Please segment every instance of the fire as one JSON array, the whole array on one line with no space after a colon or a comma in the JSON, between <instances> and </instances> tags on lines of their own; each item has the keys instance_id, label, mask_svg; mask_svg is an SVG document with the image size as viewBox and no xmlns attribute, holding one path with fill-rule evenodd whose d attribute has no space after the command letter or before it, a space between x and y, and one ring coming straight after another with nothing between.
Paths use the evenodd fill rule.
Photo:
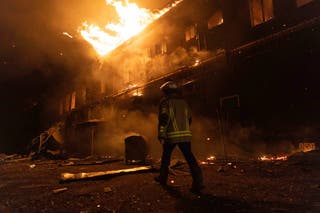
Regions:
<instances>
[{"instance_id":1,"label":"fire","mask_svg":"<svg viewBox=\"0 0 320 213\"><path fill-rule=\"evenodd\" d=\"M67 32L63 32L62 34L70 38L72 38L74 37Z\"/></svg>"},{"instance_id":2,"label":"fire","mask_svg":"<svg viewBox=\"0 0 320 213\"><path fill-rule=\"evenodd\" d=\"M137 91L133 93L133 96L138 97L139 97L143 96L143 93L139 91Z\"/></svg>"},{"instance_id":3,"label":"fire","mask_svg":"<svg viewBox=\"0 0 320 213\"><path fill-rule=\"evenodd\" d=\"M114 7L119 17L119 23L111 23L107 24L104 28L100 28L99 26L85 22L82 25L79 29L79 31L83 38L91 44L100 56L104 56L105 55L126 41L139 33L147 26L167 12L174 7L184 0L178 0L173 3L169 6L157 12L153 12L145 8L139 8L137 4L128 2L128 0L106 0L106 4L110 5Z\"/></svg>"},{"instance_id":4,"label":"fire","mask_svg":"<svg viewBox=\"0 0 320 213\"><path fill-rule=\"evenodd\" d=\"M207 159L207 161L212 161L216 160L216 157L214 156L209 156Z\"/></svg>"},{"instance_id":5,"label":"fire","mask_svg":"<svg viewBox=\"0 0 320 213\"><path fill-rule=\"evenodd\" d=\"M264 161L276 161L283 160L287 160L287 155L272 156L268 156L264 155L260 157L259 156L259 160Z\"/></svg>"},{"instance_id":6,"label":"fire","mask_svg":"<svg viewBox=\"0 0 320 213\"><path fill-rule=\"evenodd\" d=\"M199 163L203 165L214 164L214 162L216 159L216 157L212 155L212 156L207 157L206 160L207 161L202 161Z\"/></svg>"}]
</instances>

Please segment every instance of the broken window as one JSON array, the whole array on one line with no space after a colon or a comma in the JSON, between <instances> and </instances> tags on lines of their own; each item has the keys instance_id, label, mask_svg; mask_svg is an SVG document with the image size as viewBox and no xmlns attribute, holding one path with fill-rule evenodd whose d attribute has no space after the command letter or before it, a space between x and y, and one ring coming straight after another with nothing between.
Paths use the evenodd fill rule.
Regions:
<instances>
[{"instance_id":1,"label":"broken window","mask_svg":"<svg viewBox=\"0 0 320 213\"><path fill-rule=\"evenodd\" d=\"M211 29L222 24L223 24L224 20L223 19L223 14L221 10L216 10L218 11L215 11L213 15L209 18L208 23L208 29Z\"/></svg>"},{"instance_id":2,"label":"broken window","mask_svg":"<svg viewBox=\"0 0 320 213\"><path fill-rule=\"evenodd\" d=\"M148 48L146 49L147 55L147 56L152 58L154 55L153 48Z\"/></svg>"},{"instance_id":3,"label":"broken window","mask_svg":"<svg viewBox=\"0 0 320 213\"><path fill-rule=\"evenodd\" d=\"M167 53L167 45L166 41L162 41L161 44L161 53L163 54Z\"/></svg>"},{"instance_id":4,"label":"broken window","mask_svg":"<svg viewBox=\"0 0 320 213\"><path fill-rule=\"evenodd\" d=\"M300 7L309 3L313 1L314 0L296 0L297 7Z\"/></svg>"},{"instance_id":5,"label":"broken window","mask_svg":"<svg viewBox=\"0 0 320 213\"><path fill-rule=\"evenodd\" d=\"M150 57L153 57L157 55L166 54L167 52L167 44L165 40L162 41L158 43L152 48L149 49L149 53Z\"/></svg>"},{"instance_id":6,"label":"broken window","mask_svg":"<svg viewBox=\"0 0 320 213\"><path fill-rule=\"evenodd\" d=\"M71 97L71 108L70 106L71 110L72 110L76 108L76 92L74 92L76 91L72 92Z\"/></svg>"},{"instance_id":7,"label":"broken window","mask_svg":"<svg viewBox=\"0 0 320 213\"><path fill-rule=\"evenodd\" d=\"M250 12L251 18L251 22L252 26L255 26L272 19L274 14L273 13L273 0L249 0Z\"/></svg>"},{"instance_id":8,"label":"broken window","mask_svg":"<svg viewBox=\"0 0 320 213\"><path fill-rule=\"evenodd\" d=\"M155 47L155 54L157 55L161 54L162 50L161 49L161 44L156 44Z\"/></svg>"},{"instance_id":9,"label":"broken window","mask_svg":"<svg viewBox=\"0 0 320 213\"><path fill-rule=\"evenodd\" d=\"M185 32L185 40L188 41L194 38L195 38L196 34L196 27L197 26L193 25L189 27L188 27Z\"/></svg>"}]
</instances>

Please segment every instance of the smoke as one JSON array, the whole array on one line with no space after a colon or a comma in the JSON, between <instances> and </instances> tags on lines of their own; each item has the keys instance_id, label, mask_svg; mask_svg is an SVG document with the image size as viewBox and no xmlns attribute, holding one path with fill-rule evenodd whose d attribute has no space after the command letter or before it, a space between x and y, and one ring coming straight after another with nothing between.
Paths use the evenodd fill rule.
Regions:
<instances>
[{"instance_id":1,"label":"smoke","mask_svg":"<svg viewBox=\"0 0 320 213\"><path fill-rule=\"evenodd\" d=\"M162 150L162 148L157 139L157 128L158 122L157 107L150 107L147 111L133 110L113 110L109 108L104 110L104 118L107 122L99 131L96 136L95 149L97 154L110 155L116 155L123 156L125 152L125 148L124 139L129 136L134 135L142 135L146 140L150 156L154 158L160 158ZM217 126L208 119L202 118L194 118L194 121L191 127L193 134L192 147L195 154L200 159L202 159L213 154L219 153L221 149L217 131ZM174 150L173 157L183 157L181 153L178 149Z\"/></svg>"},{"instance_id":2,"label":"smoke","mask_svg":"<svg viewBox=\"0 0 320 213\"><path fill-rule=\"evenodd\" d=\"M84 7L88 7L88 11L94 10L97 6L89 1L63 1L50 0L46 1L34 0L32 1L4 0L0 9L0 22L2 30L0 31L2 43L0 53L3 68L11 72L6 74L10 76L24 75L29 74L30 70L37 68L40 70L44 69L43 66L49 63L56 64L69 65L75 63L74 58L75 54L79 57L85 57L91 54L87 45L76 36L76 32L78 24L82 19L91 15L84 12ZM76 37L72 39L62 34L65 31Z\"/></svg>"},{"instance_id":3,"label":"smoke","mask_svg":"<svg viewBox=\"0 0 320 213\"><path fill-rule=\"evenodd\" d=\"M192 129L193 133L192 147L196 155L201 159L205 159L209 156L215 156L218 158L224 158L226 157L236 159L256 159L264 155L276 155L285 154L289 155L298 151L298 143L302 141L306 138L308 138L306 134L300 133L313 131L317 128L307 128L301 128L301 129L295 138L293 134L283 135L275 135L270 137L270 132L265 132L253 125L249 126L244 126L239 123L234 123L227 128L221 130L221 125L215 117L200 117L196 115L193 119ZM311 138L311 142L316 140Z\"/></svg>"},{"instance_id":4,"label":"smoke","mask_svg":"<svg viewBox=\"0 0 320 213\"><path fill-rule=\"evenodd\" d=\"M188 49L179 47L170 53L154 55L145 49L133 48L128 51L126 50L118 54L115 54L110 57L101 60L101 66L95 70L95 77L99 80L104 79L104 82L108 85L112 85L112 91L120 91L126 89L131 85L141 85L184 67L196 65L205 59L213 55L213 53L208 51L197 51L195 46ZM116 79L116 85L114 82Z\"/></svg>"},{"instance_id":5,"label":"smoke","mask_svg":"<svg viewBox=\"0 0 320 213\"><path fill-rule=\"evenodd\" d=\"M52 106L58 104L53 102L54 94L70 89L70 85L77 79L85 79L88 72L91 68L93 61L96 56L91 47L79 37L77 37L76 32L78 25L85 19L95 18L103 7L104 1L100 5L95 1L87 1L63 0L65 1L51 0L44 1L40 0L26 1L14 0L2 0L0 10L0 71L0 95L1 101L0 110L5 117L0 128L0 137L1 139L0 152L13 152L22 151L23 147L36 135L42 130L47 128L50 120L43 120L48 117L41 117L47 106ZM67 37L61 33L66 32L74 36L73 38ZM94 11L97 8L101 8L100 10Z\"/></svg>"},{"instance_id":6,"label":"smoke","mask_svg":"<svg viewBox=\"0 0 320 213\"><path fill-rule=\"evenodd\" d=\"M254 125L245 127L242 126L238 123L233 124L229 129L222 131L219 122L213 117L207 117L199 116L197 112L193 112L193 121L191 127L193 133L192 142L192 149L197 159L200 160L205 159L210 156L215 156L218 158L224 158L226 157L240 160L243 159L256 159L262 155L291 154L297 151L297 144L298 140L286 137L276 137L266 138L265 135L270 136L270 133L265 133ZM95 154L118 156L123 156L125 152L125 145L124 141L128 136L137 135L143 136L146 140L150 156L156 159L160 158L162 150L157 138L157 129L158 121L157 114L157 106L145 106L143 110L126 108L126 109L108 107L102 110L104 120L106 120L106 124L101 126L96 132L95 139ZM183 158L182 154L177 147L173 154L173 158Z\"/></svg>"},{"instance_id":7,"label":"smoke","mask_svg":"<svg viewBox=\"0 0 320 213\"><path fill-rule=\"evenodd\" d=\"M107 123L100 129L96 136L96 147L97 153L102 154L118 155L123 156L125 148L124 139L127 137L134 135L140 135L144 137L147 143L150 154L154 155L156 153L160 150L160 146L157 140L157 113L146 113L141 111L133 110L121 110L117 109L113 110L111 108L107 108L103 110L103 116Z\"/></svg>"}]
</instances>

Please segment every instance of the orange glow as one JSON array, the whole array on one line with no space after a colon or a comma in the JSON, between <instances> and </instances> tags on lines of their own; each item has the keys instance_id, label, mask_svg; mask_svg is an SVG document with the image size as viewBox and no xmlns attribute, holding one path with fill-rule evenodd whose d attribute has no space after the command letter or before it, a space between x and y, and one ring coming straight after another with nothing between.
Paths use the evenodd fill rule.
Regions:
<instances>
[{"instance_id":1,"label":"orange glow","mask_svg":"<svg viewBox=\"0 0 320 213\"><path fill-rule=\"evenodd\" d=\"M268 156L264 155L260 157L259 156L259 160L264 161L276 161L283 160L287 160L287 156L286 155L274 156Z\"/></svg>"},{"instance_id":2,"label":"orange glow","mask_svg":"<svg viewBox=\"0 0 320 213\"><path fill-rule=\"evenodd\" d=\"M207 158L207 161L212 161L216 160L216 157L215 156L211 156Z\"/></svg>"},{"instance_id":3,"label":"orange glow","mask_svg":"<svg viewBox=\"0 0 320 213\"><path fill-rule=\"evenodd\" d=\"M152 12L145 8L139 8L136 3L131 3L126 0L106 0L106 4L110 5L114 7L119 17L119 23L109 23L103 28L93 24L89 24L85 21L79 29L79 31L83 38L93 46L97 53L101 56L105 55L126 41L139 33L147 26L167 12L174 7L184 0L178 0L173 3L169 6L157 12Z\"/></svg>"},{"instance_id":4,"label":"orange glow","mask_svg":"<svg viewBox=\"0 0 320 213\"><path fill-rule=\"evenodd\" d=\"M203 165L214 164L214 162L216 159L216 157L214 156L210 156L208 157L207 157L206 161L201 161L200 164Z\"/></svg>"},{"instance_id":5,"label":"orange glow","mask_svg":"<svg viewBox=\"0 0 320 213\"><path fill-rule=\"evenodd\" d=\"M299 149L303 152L307 152L312 151L316 149L316 144L311 142L305 142L303 143L299 143Z\"/></svg>"},{"instance_id":6,"label":"orange glow","mask_svg":"<svg viewBox=\"0 0 320 213\"><path fill-rule=\"evenodd\" d=\"M133 96L138 97L144 96L143 95L143 93L138 91L137 91L133 93Z\"/></svg>"},{"instance_id":7,"label":"orange glow","mask_svg":"<svg viewBox=\"0 0 320 213\"><path fill-rule=\"evenodd\" d=\"M62 34L70 38L72 38L74 37L67 32L63 32Z\"/></svg>"}]
</instances>

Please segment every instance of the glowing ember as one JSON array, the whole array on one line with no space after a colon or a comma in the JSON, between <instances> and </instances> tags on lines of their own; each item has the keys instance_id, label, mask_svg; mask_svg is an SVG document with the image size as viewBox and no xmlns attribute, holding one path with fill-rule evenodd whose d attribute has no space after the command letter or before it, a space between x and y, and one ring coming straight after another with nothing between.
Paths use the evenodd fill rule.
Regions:
<instances>
[{"instance_id":1,"label":"glowing ember","mask_svg":"<svg viewBox=\"0 0 320 213\"><path fill-rule=\"evenodd\" d=\"M138 85L136 84L130 84L127 89L133 89L138 87Z\"/></svg>"},{"instance_id":2,"label":"glowing ember","mask_svg":"<svg viewBox=\"0 0 320 213\"><path fill-rule=\"evenodd\" d=\"M132 37L136 35L152 22L160 17L174 7L184 0L178 0L173 3L169 6L157 12L152 12L149 10L144 8L140 8L134 3L130 3L126 0L127 1L115 0L106 0L106 4L110 5L114 7L119 17L119 23L110 23L106 25L103 29L93 24L83 23L79 30L79 31L83 38L91 44L100 56L105 55Z\"/></svg>"},{"instance_id":3,"label":"glowing ember","mask_svg":"<svg viewBox=\"0 0 320 213\"><path fill-rule=\"evenodd\" d=\"M201 161L200 164L205 165L210 164L214 164L213 160L214 162L216 159L216 157L214 156L210 156L208 157L207 157L206 161Z\"/></svg>"},{"instance_id":4,"label":"glowing ember","mask_svg":"<svg viewBox=\"0 0 320 213\"><path fill-rule=\"evenodd\" d=\"M259 157L259 160L264 161L276 161L283 160L287 160L287 156L286 155L276 156L264 156L266 155Z\"/></svg>"},{"instance_id":5,"label":"glowing ember","mask_svg":"<svg viewBox=\"0 0 320 213\"><path fill-rule=\"evenodd\" d=\"M133 93L133 96L138 97L139 97L143 96L143 93L139 91L137 91Z\"/></svg>"},{"instance_id":6,"label":"glowing ember","mask_svg":"<svg viewBox=\"0 0 320 213\"><path fill-rule=\"evenodd\" d=\"M316 147L315 143L309 142L305 142L303 143L299 143L299 149L303 152L307 152L312 151L316 149Z\"/></svg>"},{"instance_id":7,"label":"glowing ember","mask_svg":"<svg viewBox=\"0 0 320 213\"><path fill-rule=\"evenodd\" d=\"M207 158L207 161L213 161L217 158L215 156L211 156Z\"/></svg>"},{"instance_id":8,"label":"glowing ember","mask_svg":"<svg viewBox=\"0 0 320 213\"><path fill-rule=\"evenodd\" d=\"M70 38L72 38L74 37L67 32L63 32L62 34Z\"/></svg>"},{"instance_id":9,"label":"glowing ember","mask_svg":"<svg viewBox=\"0 0 320 213\"><path fill-rule=\"evenodd\" d=\"M194 66L198 66L200 64L200 60L198 59L196 59L194 64L192 65Z\"/></svg>"}]
</instances>

